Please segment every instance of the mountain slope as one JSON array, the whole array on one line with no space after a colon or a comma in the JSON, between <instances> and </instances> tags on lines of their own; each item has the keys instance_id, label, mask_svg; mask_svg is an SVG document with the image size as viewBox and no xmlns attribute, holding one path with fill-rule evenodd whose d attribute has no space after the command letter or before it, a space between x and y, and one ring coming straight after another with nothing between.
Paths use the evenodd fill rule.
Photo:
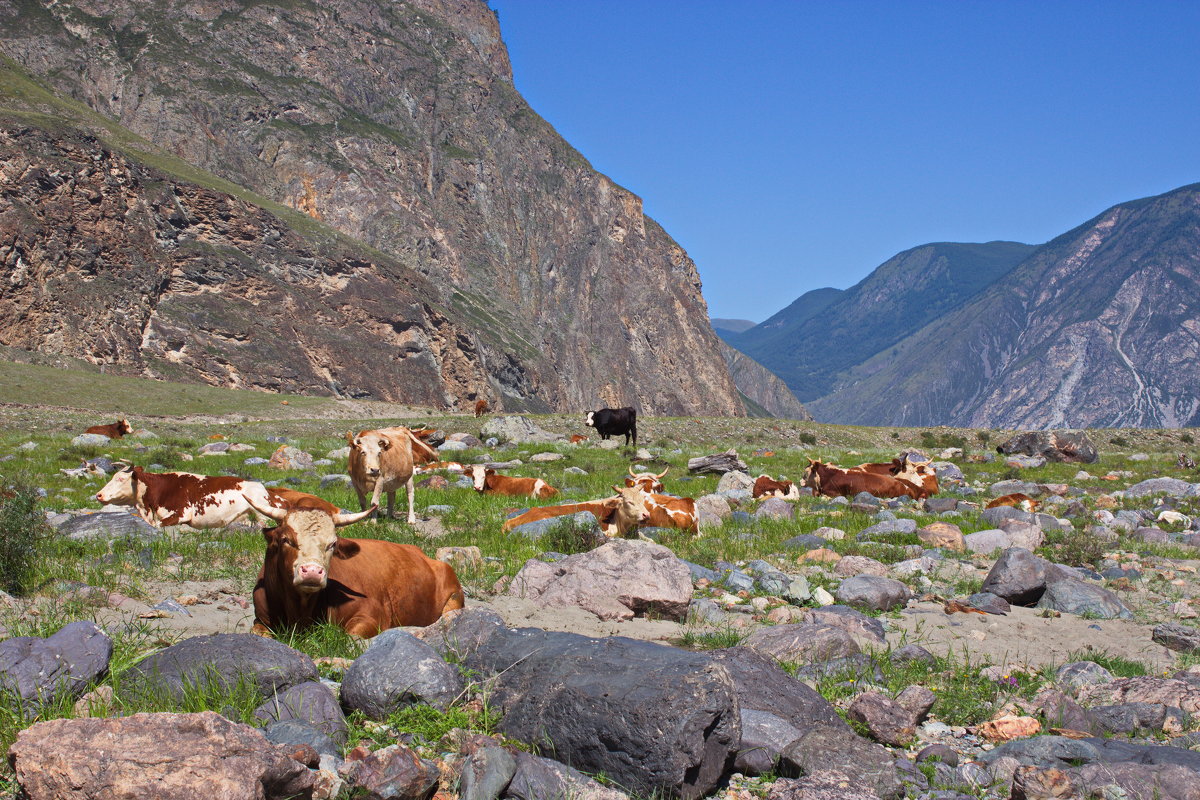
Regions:
<instances>
[{"instance_id":1,"label":"mountain slope","mask_svg":"<svg viewBox=\"0 0 1200 800\"><path fill-rule=\"evenodd\" d=\"M723 332L736 333L742 332L756 325L752 320L720 318L711 318L710 322L719 335Z\"/></svg>"},{"instance_id":2,"label":"mountain slope","mask_svg":"<svg viewBox=\"0 0 1200 800\"><path fill-rule=\"evenodd\" d=\"M148 167L167 154L229 182L228 195L244 192L298 212L365 245L370 272L385 259L423 279L421 300L448 313L477 354L481 384L471 389L491 396L506 408L580 409L600 403L637 405L644 413L741 414L743 407L716 345L692 259L643 211L640 199L597 172L518 95L494 13L478 0L412 0L405 2L280 0L173 4L115 0L0 0L0 49L57 95L56 103L15 92L4 96L5 108L50 115L21 121L56 131L64 118L112 139L144 140ZM329 392L328 381L310 381L303 345L288 364L306 391ZM85 348L67 353L99 361L128 359L128 353L92 352L84 344L40 345ZM468 399L430 385L418 390L456 408ZM216 283L214 304L238 299ZM408 383L391 388L392 399L408 400ZM275 215L295 230L306 226L284 212ZM101 114L106 122L81 121L86 111ZM234 380L209 371L206 381ZM363 339L354 332L346 347Z\"/></svg>"},{"instance_id":3,"label":"mountain slope","mask_svg":"<svg viewBox=\"0 0 1200 800\"><path fill-rule=\"evenodd\" d=\"M831 394L807 404L816 417L850 423L897 425L941 424L1011 428L1080 427L1169 427L1200 424L1200 183L1158 196L1118 205L1041 247L1013 271L962 308L937 318L886 353L877 355L855 368Z\"/></svg>"},{"instance_id":4,"label":"mountain slope","mask_svg":"<svg viewBox=\"0 0 1200 800\"><path fill-rule=\"evenodd\" d=\"M779 375L805 403L828 393L837 385L840 373L889 348L936 317L954 309L1012 269L1033 250L1033 246L1012 242L992 242L984 244L939 243L923 245L895 255L855 286L842 292L830 288L808 293L761 324L729 340L733 345Z\"/></svg>"},{"instance_id":5,"label":"mountain slope","mask_svg":"<svg viewBox=\"0 0 1200 800\"><path fill-rule=\"evenodd\" d=\"M721 349L735 384L741 394L753 404L746 412L751 416L760 416L755 410L754 406L761 408L766 415L783 419L812 420L811 416L783 381L760 364L722 341Z\"/></svg>"}]
</instances>

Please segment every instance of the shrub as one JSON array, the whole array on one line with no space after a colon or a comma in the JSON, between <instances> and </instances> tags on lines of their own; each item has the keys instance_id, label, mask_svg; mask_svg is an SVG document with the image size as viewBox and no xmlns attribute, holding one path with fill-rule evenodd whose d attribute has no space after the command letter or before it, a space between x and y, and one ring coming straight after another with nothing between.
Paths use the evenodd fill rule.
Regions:
<instances>
[{"instance_id":1,"label":"shrub","mask_svg":"<svg viewBox=\"0 0 1200 800\"><path fill-rule=\"evenodd\" d=\"M40 543L52 533L37 505L39 499L35 489L21 478L0 485L0 589L14 595L26 594L32 587L35 562Z\"/></svg>"},{"instance_id":2,"label":"shrub","mask_svg":"<svg viewBox=\"0 0 1200 800\"><path fill-rule=\"evenodd\" d=\"M547 551L557 552L569 555L589 551L603 543L607 540L603 534L597 533L591 523L580 523L572 517L564 517L544 534L539 541L539 545L544 546Z\"/></svg>"},{"instance_id":3,"label":"shrub","mask_svg":"<svg viewBox=\"0 0 1200 800\"><path fill-rule=\"evenodd\" d=\"M1052 545L1057 560L1071 566L1086 566L1092 569L1111 545L1103 540L1084 531L1073 531L1065 534L1057 544Z\"/></svg>"},{"instance_id":4,"label":"shrub","mask_svg":"<svg viewBox=\"0 0 1200 800\"><path fill-rule=\"evenodd\" d=\"M807 432L803 432L799 434L799 441L804 444L810 445L814 445L817 443L817 439L814 434Z\"/></svg>"},{"instance_id":5,"label":"shrub","mask_svg":"<svg viewBox=\"0 0 1200 800\"><path fill-rule=\"evenodd\" d=\"M1193 436L1189 433L1183 433L1180 438L1180 441L1186 444L1193 444L1194 440Z\"/></svg>"},{"instance_id":6,"label":"shrub","mask_svg":"<svg viewBox=\"0 0 1200 800\"><path fill-rule=\"evenodd\" d=\"M1128 447L1130 443L1128 440L1123 437L1118 435L1119 436L1113 436L1110 440L1110 445L1118 447Z\"/></svg>"}]
</instances>

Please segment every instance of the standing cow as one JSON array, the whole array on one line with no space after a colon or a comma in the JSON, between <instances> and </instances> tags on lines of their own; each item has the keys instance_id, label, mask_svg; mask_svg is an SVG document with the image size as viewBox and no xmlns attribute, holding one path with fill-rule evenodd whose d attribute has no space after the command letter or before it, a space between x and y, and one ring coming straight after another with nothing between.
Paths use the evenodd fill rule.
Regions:
<instances>
[{"instance_id":1,"label":"standing cow","mask_svg":"<svg viewBox=\"0 0 1200 800\"><path fill-rule=\"evenodd\" d=\"M368 509L368 505L378 505L382 494L387 493L388 518L394 515L395 492L403 485L406 489L408 504L407 523L416 524L414 501L414 450L418 448L430 449L406 427L395 427L375 430L364 430L356 434L348 431L346 435L350 448L348 458L348 470L362 510ZM371 493L371 502L367 503L367 493Z\"/></svg>"},{"instance_id":2,"label":"standing cow","mask_svg":"<svg viewBox=\"0 0 1200 800\"><path fill-rule=\"evenodd\" d=\"M636 410L630 407L615 409L606 408L588 413L585 419L585 425L595 428L604 440L615 435L624 435L626 447L630 444L631 436L633 445L637 446Z\"/></svg>"}]
</instances>

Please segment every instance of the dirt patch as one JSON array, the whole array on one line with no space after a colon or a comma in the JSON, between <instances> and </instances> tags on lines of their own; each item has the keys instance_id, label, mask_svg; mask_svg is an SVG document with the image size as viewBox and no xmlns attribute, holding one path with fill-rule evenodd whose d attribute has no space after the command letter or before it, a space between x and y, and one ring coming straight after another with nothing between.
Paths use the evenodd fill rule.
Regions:
<instances>
[{"instance_id":1,"label":"dirt patch","mask_svg":"<svg viewBox=\"0 0 1200 800\"><path fill-rule=\"evenodd\" d=\"M534 627L547 630L572 632L591 637L621 636L648 641L671 643L682 635L685 626L672 621L637 618L626 621L600 620L595 614L578 607L561 606L549 607L534 601L515 597L499 596L486 601L471 602L471 606L491 609L500 615L510 627Z\"/></svg>"},{"instance_id":2,"label":"dirt patch","mask_svg":"<svg viewBox=\"0 0 1200 800\"><path fill-rule=\"evenodd\" d=\"M110 595L111 607L98 610L95 617L102 625L114 627L125 625L142 624L165 635L164 638L182 638L219 633L249 633L253 625L254 615L251 598L239 592L234 582L227 580L209 581L159 582L149 584L146 588L148 597L155 598L150 604L130 598ZM183 612L158 610L151 607L164 600L174 600L183 608Z\"/></svg>"}]
</instances>

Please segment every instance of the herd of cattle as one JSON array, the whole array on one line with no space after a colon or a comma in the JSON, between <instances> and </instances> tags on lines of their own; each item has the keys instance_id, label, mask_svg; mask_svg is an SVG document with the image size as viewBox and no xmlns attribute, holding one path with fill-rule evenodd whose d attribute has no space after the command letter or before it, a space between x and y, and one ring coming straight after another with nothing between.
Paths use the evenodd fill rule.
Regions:
<instances>
[{"instance_id":1,"label":"herd of cattle","mask_svg":"<svg viewBox=\"0 0 1200 800\"><path fill-rule=\"evenodd\" d=\"M560 493L543 479L500 475L490 467L442 461L426 440L433 430L392 427L347 433L349 477L360 502L360 512L350 513L315 495L231 476L206 476L181 472L152 473L133 465L123 465L95 496L100 503L129 506L151 526L225 527L253 512L278 524L263 531L268 547L253 595L255 614L254 632L265 635L281 627L302 628L323 620L337 624L353 635L369 637L389 627L431 624L447 611L464 607L464 593L452 566L429 558L415 546L379 540L340 538L337 529L378 515L382 495L387 494L388 517L394 514L395 491L404 486L408 499L407 521L415 524L414 475L441 470L470 475L479 493L548 499ZM664 494L662 479L669 470L635 473L631 466L622 486L613 485L614 496L577 503L534 507L504 522L504 532L527 522L591 511L608 536L629 536L642 527L672 528L697 533L696 500ZM814 495L853 496L864 491L881 498L926 498L940 491L932 463L907 454L885 463L866 463L848 469L810 460L802 482ZM630 408L588 413L587 422L607 436L625 434L636 443L636 416ZM752 497L798 498L800 490L793 482L761 475L753 483ZM87 429L116 439L132 430L127 421ZM1013 494L992 503L1028 506L1029 498Z\"/></svg>"}]
</instances>

